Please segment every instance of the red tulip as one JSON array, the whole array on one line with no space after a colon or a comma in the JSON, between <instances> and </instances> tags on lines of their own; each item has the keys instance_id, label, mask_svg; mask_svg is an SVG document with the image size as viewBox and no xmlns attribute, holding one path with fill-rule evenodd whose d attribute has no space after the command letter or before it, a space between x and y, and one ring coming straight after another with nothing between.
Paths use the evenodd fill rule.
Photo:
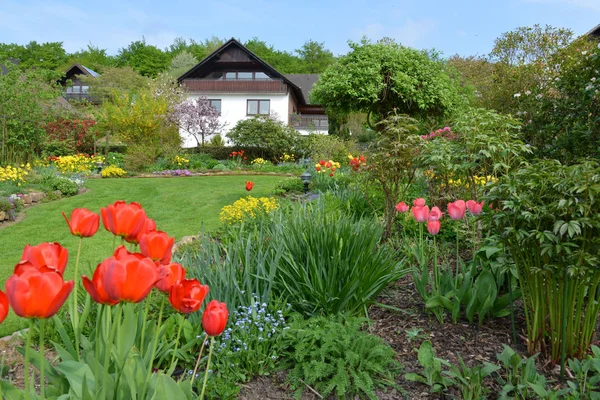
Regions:
<instances>
[{"instance_id":1,"label":"red tulip","mask_svg":"<svg viewBox=\"0 0 600 400\"><path fill-rule=\"evenodd\" d=\"M175 263L171 263L171 264L159 266L158 271L159 277L161 278L155 285L157 289L165 293L169 292L172 286L180 282L184 279L185 275L185 271L183 267L179 264Z\"/></svg>"},{"instance_id":2,"label":"red tulip","mask_svg":"<svg viewBox=\"0 0 600 400\"><path fill-rule=\"evenodd\" d=\"M436 235L439 233L441 226L441 222L438 220L431 220L431 219L427 222L427 226L428 232L432 235Z\"/></svg>"},{"instance_id":3,"label":"red tulip","mask_svg":"<svg viewBox=\"0 0 600 400\"><path fill-rule=\"evenodd\" d=\"M113 254L114 258L118 259L116 260L121 260L132 256L137 258L139 260L145 259L147 257L140 253L130 253L124 245L119 245L115 250Z\"/></svg>"},{"instance_id":4,"label":"red tulip","mask_svg":"<svg viewBox=\"0 0 600 400\"><path fill-rule=\"evenodd\" d=\"M114 235L124 237L133 237L137 235L143 227L146 219L146 214L139 203L135 202L132 202L128 204L124 201L120 200L113 204L101 209L102 221L106 230L112 232Z\"/></svg>"},{"instance_id":5,"label":"red tulip","mask_svg":"<svg viewBox=\"0 0 600 400\"><path fill-rule=\"evenodd\" d=\"M332 173L330 173L329 176L332 177L335 175Z\"/></svg>"},{"instance_id":6,"label":"red tulip","mask_svg":"<svg viewBox=\"0 0 600 400\"><path fill-rule=\"evenodd\" d=\"M474 215L479 215L482 211L484 203L483 201L480 203L475 202L477 201L471 200L467 200L466 205L470 213Z\"/></svg>"},{"instance_id":7,"label":"red tulip","mask_svg":"<svg viewBox=\"0 0 600 400\"><path fill-rule=\"evenodd\" d=\"M366 163L366 158L362 155L360 155L359 158L360 162L365 163Z\"/></svg>"},{"instance_id":8,"label":"red tulip","mask_svg":"<svg viewBox=\"0 0 600 400\"><path fill-rule=\"evenodd\" d=\"M111 305L111 306L117 304L119 300L111 298L107 293L104 285L106 273L111 263L114 259L114 256L106 259L96 267L96 269L91 280L87 276L82 276L82 282L85 289L90 295L95 302L102 304Z\"/></svg>"},{"instance_id":9,"label":"red tulip","mask_svg":"<svg viewBox=\"0 0 600 400\"><path fill-rule=\"evenodd\" d=\"M399 202L395 207L398 212L403 213L407 212L409 210L409 206L404 202Z\"/></svg>"},{"instance_id":10,"label":"red tulip","mask_svg":"<svg viewBox=\"0 0 600 400\"><path fill-rule=\"evenodd\" d=\"M8 298L5 293L0 290L0 323L2 323L8 314L9 310L9 305Z\"/></svg>"},{"instance_id":11,"label":"red tulip","mask_svg":"<svg viewBox=\"0 0 600 400\"><path fill-rule=\"evenodd\" d=\"M254 183L250 181L247 181L246 183L246 187L245 187L247 191L251 191L253 189Z\"/></svg>"},{"instance_id":12,"label":"red tulip","mask_svg":"<svg viewBox=\"0 0 600 400\"><path fill-rule=\"evenodd\" d=\"M429 214L428 219L430 221L435 221L440 220L443 215L443 214L440 209L436 206L434 206L431 210Z\"/></svg>"},{"instance_id":13,"label":"red tulip","mask_svg":"<svg viewBox=\"0 0 600 400\"><path fill-rule=\"evenodd\" d=\"M448 204L448 213L451 219L455 220L459 220L464 218L466 210L466 205L464 200L456 200L455 202L451 203Z\"/></svg>"},{"instance_id":14,"label":"red tulip","mask_svg":"<svg viewBox=\"0 0 600 400\"><path fill-rule=\"evenodd\" d=\"M228 318L228 313L227 308L225 303L220 303L216 300L212 300L206 307L203 314L202 319L202 324L203 328L207 335L212 336L217 336L221 334L224 330L226 326Z\"/></svg>"},{"instance_id":15,"label":"red tulip","mask_svg":"<svg viewBox=\"0 0 600 400\"><path fill-rule=\"evenodd\" d=\"M426 202L424 198L418 198L413 201L413 206L417 207L421 207L425 206Z\"/></svg>"},{"instance_id":16,"label":"red tulip","mask_svg":"<svg viewBox=\"0 0 600 400\"><path fill-rule=\"evenodd\" d=\"M26 318L50 318L59 310L69 295L74 286L74 281L64 282L63 277L55 270L44 266L39 269L29 269L25 270L19 275L12 275L6 282L6 292L10 305L18 316Z\"/></svg>"},{"instance_id":17,"label":"red tulip","mask_svg":"<svg viewBox=\"0 0 600 400\"><path fill-rule=\"evenodd\" d=\"M412 208L412 212L414 217L417 222L425 222L428 220L429 216L429 208L428 206L424 206L418 207L419 206L415 206L413 207Z\"/></svg>"},{"instance_id":18,"label":"red tulip","mask_svg":"<svg viewBox=\"0 0 600 400\"><path fill-rule=\"evenodd\" d=\"M169 300L174 309L182 313L188 314L199 310L205 298L209 291L209 287L200 283L197 279L185 279L171 287L169 296Z\"/></svg>"},{"instance_id":19,"label":"red tulip","mask_svg":"<svg viewBox=\"0 0 600 400\"><path fill-rule=\"evenodd\" d=\"M70 221L64 212L62 214L69 226L72 235L80 237L91 237L96 233L99 227L99 215L85 208L77 208L72 211Z\"/></svg>"},{"instance_id":20,"label":"red tulip","mask_svg":"<svg viewBox=\"0 0 600 400\"><path fill-rule=\"evenodd\" d=\"M319 171L321 171L321 167L320 166L316 166L316 170Z\"/></svg>"},{"instance_id":21,"label":"red tulip","mask_svg":"<svg viewBox=\"0 0 600 400\"><path fill-rule=\"evenodd\" d=\"M129 242L127 243L139 244L140 238L145 234L151 231L156 230L156 225L155 221L150 218L146 218L146 219L141 230L138 232L136 236L129 236L125 237L125 241Z\"/></svg>"},{"instance_id":22,"label":"red tulip","mask_svg":"<svg viewBox=\"0 0 600 400\"><path fill-rule=\"evenodd\" d=\"M154 261L163 264L167 264L170 262L172 254L172 248L174 244L174 238L168 236L168 234L162 231L152 231L140 237L139 245L141 253L145 256L150 258Z\"/></svg>"},{"instance_id":23,"label":"red tulip","mask_svg":"<svg viewBox=\"0 0 600 400\"><path fill-rule=\"evenodd\" d=\"M328 161L322 160L320 160L319 163L321 166L325 166L327 162Z\"/></svg>"},{"instance_id":24,"label":"red tulip","mask_svg":"<svg viewBox=\"0 0 600 400\"><path fill-rule=\"evenodd\" d=\"M54 243L47 242L34 246L26 245L21 257L21 261L28 261L31 265L24 265L20 267L31 267L38 269L44 266L54 269L61 275L63 275L68 259L68 250L56 242ZM15 269L15 273L19 266L20 262Z\"/></svg>"},{"instance_id":25,"label":"red tulip","mask_svg":"<svg viewBox=\"0 0 600 400\"><path fill-rule=\"evenodd\" d=\"M142 301L150 292L155 284L160 278L155 263L149 258L136 254L131 254L127 255L121 250L119 258L115 257L111 257L106 260L107 264L106 270L103 277L103 282L104 288L109 297L116 300L136 303Z\"/></svg>"}]
</instances>

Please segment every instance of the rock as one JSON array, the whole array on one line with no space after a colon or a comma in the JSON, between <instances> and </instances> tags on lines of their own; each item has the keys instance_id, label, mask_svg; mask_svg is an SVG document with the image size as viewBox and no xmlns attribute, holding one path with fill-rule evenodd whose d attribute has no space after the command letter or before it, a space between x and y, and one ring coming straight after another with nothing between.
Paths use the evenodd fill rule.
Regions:
<instances>
[{"instance_id":1,"label":"rock","mask_svg":"<svg viewBox=\"0 0 600 400\"><path fill-rule=\"evenodd\" d=\"M30 194L31 196L32 202L36 202L36 203L41 201L45 196L45 194L40 192L35 192Z\"/></svg>"},{"instance_id":2,"label":"rock","mask_svg":"<svg viewBox=\"0 0 600 400\"><path fill-rule=\"evenodd\" d=\"M25 194L22 196L22 200L25 205L30 205L32 203L32 199L31 195L27 194Z\"/></svg>"},{"instance_id":3,"label":"rock","mask_svg":"<svg viewBox=\"0 0 600 400\"><path fill-rule=\"evenodd\" d=\"M184 236L179 242L175 243L172 249L172 252L175 253L178 248L182 245L183 245L191 243L199 238L199 236L197 235L195 236Z\"/></svg>"},{"instance_id":4,"label":"rock","mask_svg":"<svg viewBox=\"0 0 600 400\"><path fill-rule=\"evenodd\" d=\"M0 221L4 221L4 220L8 219L8 216L6 212L4 211L0 211Z\"/></svg>"},{"instance_id":5,"label":"rock","mask_svg":"<svg viewBox=\"0 0 600 400\"><path fill-rule=\"evenodd\" d=\"M78 195L87 192L87 189L82 187L83 188L79 188L78 191L77 195L78 193Z\"/></svg>"}]
</instances>

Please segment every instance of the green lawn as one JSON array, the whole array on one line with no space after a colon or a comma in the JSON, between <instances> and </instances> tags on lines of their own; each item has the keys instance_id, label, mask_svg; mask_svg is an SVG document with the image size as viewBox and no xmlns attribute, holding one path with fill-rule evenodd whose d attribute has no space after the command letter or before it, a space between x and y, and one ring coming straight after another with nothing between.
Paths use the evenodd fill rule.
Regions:
<instances>
[{"instance_id":1,"label":"green lawn","mask_svg":"<svg viewBox=\"0 0 600 400\"><path fill-rule=\"evenodd\" d=\"M250 179L256 184L250 194L256 197L268 196L282 177L265 175L257 176L246 176L211 176L164 178L98 179L89 180L86 185L91 190L84 194L35 206L25 210L26 218L18 224L0 229L0 287L4 290L4 282L12 273L15 264L19 261L23 249L26 244L35 245L47 241L60 243L69 250L69 262L65 276L68 280L73 278L78 239L71 236L67 225L61 214L63 210L68 216L73 208L84 207L99 213L101 208L117 200L136 201L142 204L148 216L156 221L157 228L166 232L178 240L185 236L198 234L201 230L210 231L219 226L219 213L221 208L248 194L245 189L245 182ZM82 266L90 270L102 260L111 254L113 238L100 224L100 228L95 237L84 239L82 253ZM12 312L0 326L0 338L26 326L26 321L15 316Z\"/></svg>"}]
</instances>

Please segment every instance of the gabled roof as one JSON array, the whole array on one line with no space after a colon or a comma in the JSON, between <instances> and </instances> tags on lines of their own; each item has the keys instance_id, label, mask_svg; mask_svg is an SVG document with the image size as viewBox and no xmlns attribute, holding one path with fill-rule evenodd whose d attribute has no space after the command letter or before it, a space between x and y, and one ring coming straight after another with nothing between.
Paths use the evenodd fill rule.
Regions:
<instances>
[{"instance_id":1,"label":"gabled roof","mask_svg":"<svg viewBox=\"0 0 600 400\"><path fill-rule=\"evenodd\" d=\"M179 84L185 79L189 77L212 60L217 59L222 52L232 46L237 46L246 52L249 56L255 60L267 71L272 75L283 80L286 84L290 86L297 98L299 103L304 104L308 104L308 98L304 96L304 94L300 87L285 76L276 70L259 57L244 46L239 41L234 38L232 38L202 60L196 65L182 75L177 80Z\"/></svg>"},{"instance_id":2,"label":"gabled roof","mask_svg":"<svg viewBox=\"0 0 600 400\"><path fill-rule=\"evenodd\" d=\"M101 75L91 69L77 63L74 63L65 73L65 75L74 74L72 75L77 75L76 70L79 70L81 75L82 74L95 78L96 78Z\"/></svg>"},{"instance_id":3,"label":"gabled roof","mask_svg":"<svg viewBox=\"0 0 600 400\"><path fill-rule=\"evenodd\" d=\"M600 37L600 24L597 25L597 26L593 28L588 32L584 35L587 36L593 36Z\"/></svg>"},{"instance_id":4,"label":"gabled roof","mask_svg":"<svg viewBox=\"0 0 600 400\"><path fill-rule=\"evenodd\" d=\"M285 76L292 82L300 88L307 102L305 103L310 104L309 95L311 91L313 86L318 80L320 74L286 74Z\"/></svg>"}]
</instances>

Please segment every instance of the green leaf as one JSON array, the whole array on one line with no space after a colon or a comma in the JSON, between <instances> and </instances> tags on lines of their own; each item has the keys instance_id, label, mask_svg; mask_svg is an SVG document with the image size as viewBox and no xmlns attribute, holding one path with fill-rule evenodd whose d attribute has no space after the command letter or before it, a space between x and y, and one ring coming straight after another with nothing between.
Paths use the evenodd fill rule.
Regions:
<instances>
[{"instance_id":1,"label":"green leaf","mask_svg":"<svg viewBox=\"0 0 600 400\"><path fill-rule=\"evenodd\" d=\"M94 374L90 368L86 363L75 361L66 361L60 363L55 367L68 381L71 389L79 398L83 398L85 396L89 396L94 397L96 383L94 378ZM92 393L83 394L84 380L86 389L90 390Z\"/></svg>"}]
</instances>

